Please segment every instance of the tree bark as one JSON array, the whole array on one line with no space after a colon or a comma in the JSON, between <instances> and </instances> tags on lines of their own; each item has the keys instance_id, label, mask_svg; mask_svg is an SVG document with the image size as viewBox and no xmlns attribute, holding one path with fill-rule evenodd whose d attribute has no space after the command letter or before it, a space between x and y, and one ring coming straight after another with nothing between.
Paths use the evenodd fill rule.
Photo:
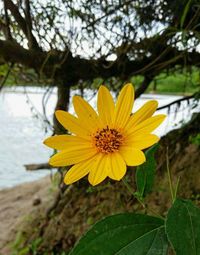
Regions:
<instances>
[{"instance_id":1,"label":"tree bark","mask_svg":"<svg viewBox=\"0 0 200 255\"><path fill-rule=\"evenodd\" d=\"M55 109L55 111L60 110L68 111L69 107L70 97L70 89L71 85L69 84L65 84L65 82L63 82L59 84L57 90L57 103ZM54 134L61 134L66 133L66 131L57 120L54 113L53 123L54 121Z\"/></svg>"},{"instance_id":2,"label":"tree bark","mask_svg":"<svg viewBox=\"0 0 200 255\"><path fill-rule=\"evenodd\" d=\"M144 78L144 79L140 87L136 90L135 95L135 96L137 99L140 95L144 93L149 86L152 80L153 80L153 76L151 77L147 76L145 77Z\"/></svg>"}]
</instances>

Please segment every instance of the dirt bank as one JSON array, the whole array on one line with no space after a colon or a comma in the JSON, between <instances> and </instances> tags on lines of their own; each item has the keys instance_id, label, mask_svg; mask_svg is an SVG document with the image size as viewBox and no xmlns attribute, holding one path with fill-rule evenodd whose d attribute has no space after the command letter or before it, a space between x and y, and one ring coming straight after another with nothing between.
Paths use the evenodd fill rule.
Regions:
<instances>
[{"instance_id":1,"label":"dirt bank","mask_svg":"<svg viewBox=\"0 0 200 255\"><path fill-rule=\"evenodd\" d=\"M10 248L8 244L15 239L15 235L17 230L18 230L20 221L26 219L26 217L30 217L30 213L34 208L40 208L50 197L49 186L50 188L50 177L46 177L41 180L29 183L22 184L15 187L6 189L0 190L0 254L5 255L10 255Z\"/></svg>"}]
</instances>

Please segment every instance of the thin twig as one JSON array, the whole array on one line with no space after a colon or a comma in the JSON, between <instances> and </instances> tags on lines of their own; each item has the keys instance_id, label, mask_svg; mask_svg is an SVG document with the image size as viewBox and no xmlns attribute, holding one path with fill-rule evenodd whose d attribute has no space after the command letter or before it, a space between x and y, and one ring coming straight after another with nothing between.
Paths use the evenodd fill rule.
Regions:
<instances>
[{"instance_id":1,"label":"thin twig","mask_svg":"<svg viewBox=\"0 0 200 255\"><path fill-rule=\"evenodd\" d=\"M195 98L196 92L195 94L181 98L182 99L178 99L168 104L157 108L157 110L161 110L167 108L168 108L173 105L176 104L180 103L180 102L194 98Z\"/></svg>"},{"instance_id":2,"label":"thin twig","mask_svg":"<svg viewBox=\"0 0 200 255\"><path fill-rule=\"evenodd\" d=\"M14 65L14 63L11 63L8 69L6 74L1 82L0 87L0 91L1 91L7 80L12 69Z\"/></svg>"}]
</instances>

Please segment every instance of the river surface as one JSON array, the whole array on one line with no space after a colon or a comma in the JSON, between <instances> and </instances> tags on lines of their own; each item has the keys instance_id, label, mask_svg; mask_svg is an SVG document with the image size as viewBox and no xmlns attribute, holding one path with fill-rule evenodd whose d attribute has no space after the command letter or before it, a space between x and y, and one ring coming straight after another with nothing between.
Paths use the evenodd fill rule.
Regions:
<instances>
[{"instance_id":1,"label":"river surface","mask_svg":"<svg viewBox=\"0 0 200 255\"><path fill-rule=\"evenodd\" d=\"M39 88L34 88L12 87L14 88L4 89L0 94L0 132L1 136L0 141L0 189L7 187L11 187L24 182L28 182L36 180L50 173L50 170L44 170L28 172L24 169L24 164L43 163L47 162L52 151L43 145L42 141L51 134L51 130L44 120L42 100L44 93L47 89ZM191 116L192 112L197 110L191 110L185 102L180 108L178 112L172 108L170 113L165 121L154 133L162 136L170 130L178 127L183 122L187 121ZM160 106L167 104L182 97L179 96L174 96L151 94L146 94L135 101L134 107L134 111L138 109L142 104L150 99L154 99L158 100ZM53 89L50 94L46 94L49 99L46 106L46 116L51 121L56 101L56 89ZM96 98L91 90L86 90L85 96L94 107L96 100ZM159 111L157 113L167 113L167 109ZM78 91L74 91L70 94L78 94ZM72 106L69 111L73 113Z\"/></svg>"}]
</instances>

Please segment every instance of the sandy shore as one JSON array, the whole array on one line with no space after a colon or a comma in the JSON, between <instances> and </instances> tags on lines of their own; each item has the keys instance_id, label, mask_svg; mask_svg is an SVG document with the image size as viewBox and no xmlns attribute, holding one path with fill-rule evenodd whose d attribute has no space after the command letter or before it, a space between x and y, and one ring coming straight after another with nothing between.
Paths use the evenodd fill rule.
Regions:
<instances>
[{"instance_id":1,"label":"sandy shore","mask_svg":"<svg viewBox=\"0 0 200 255\"><path fill-rule=\"evenodd\" d=\"M0 255L10 255L10 247L9 243L14 241L16 232L19 225L20 221L25 218L25 216L29 214L34 207L39 205L36 204L41 204L47 200L48 198L50 179L49 177L45 177L38 181L22 184L11 188L0 190Z\"/></svg>"}]
</instances>

